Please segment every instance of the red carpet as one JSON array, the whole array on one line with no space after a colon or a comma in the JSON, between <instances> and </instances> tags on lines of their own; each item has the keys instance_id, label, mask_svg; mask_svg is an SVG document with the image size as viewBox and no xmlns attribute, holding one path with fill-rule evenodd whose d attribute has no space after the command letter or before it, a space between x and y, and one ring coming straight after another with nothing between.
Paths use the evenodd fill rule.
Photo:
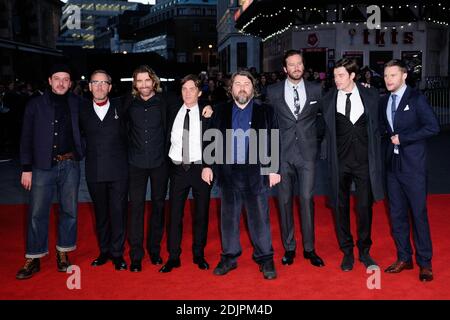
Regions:
<instances>
[{"instance_id":1,"label":"red carpet","mask_svg":"<svg viewBox=\"0 0 450 320\"><path fill-rule=\"evenodd\" d=\"M220 277L212 274L212 270L202 271L192 264L191 245L191 216L186 213L183 245L182 266L168 274L158 273L159 266L153 266L146 259L141 273L119 272L114 270L111 263L95 269L89 265L98 252L94 231L92 206L88 203L80 203L78 249L70 255L71 261L81 268L81 290L69 290L66 285L69 274L57 273L55 259L55 223L50 224L50 255L41 260L41 271L30 280L18 281L14 275L24 260L26 205L0 205L0 230L2 245L0 260L0 299L185 299L189 300L202 299L373 299L450 299L450 244L448 215L450 202L450 195L431 195L429 199L429 212L434 250L433 270L436 278L432 283L421 283L418 279L418 268L395 275L381 273L381 290L369 290L366 284L369 276L363 266L356 261L354 271L345 273L340 270L339 266L342 255L338 249L330 210L325 207L324 197L316 197L316 250L326 263L325 268L315 268L301 256L301 252L292 266L282 266L280 260L284 252L281 243L277 211L272 200L271 217L276 266L278 273L278 279L271 281L264 280L256 265L251 258L252 251L248 235L243 223L241 227L243 253L239 260L239 267L227 275ZM378 203L374 208L372 257L384 268L395 260L395 251L384 203ZM214 199L211 204L208 243L205 254L208 261L213 269L219 260L220 246L218 218L218 200ZM299 221L296 216L296 235L301 248ZM168 258L164 249L163 259ZM355 232L355 220L352 225Z\"/></svg>"}]
</instances>

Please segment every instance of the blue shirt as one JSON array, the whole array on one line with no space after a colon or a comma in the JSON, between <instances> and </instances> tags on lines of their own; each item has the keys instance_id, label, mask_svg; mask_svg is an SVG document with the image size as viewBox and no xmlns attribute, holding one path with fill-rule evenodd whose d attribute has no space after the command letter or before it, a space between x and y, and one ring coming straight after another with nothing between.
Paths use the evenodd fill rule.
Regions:
<instances>
[{"instance_id":1,"label":"blue shirt","mask_svg":"<svg viewBox=\"0 0 450 320\"><path fill-rule=\"evenodd\" d=\"M397 91L391 93L391 94L388 100L388 104L386 109L386 113L388 121L393 131L392 111L391 109L392 103L392 94L396 94L396 98L395 102L396 106L395 110L397 111L397 109L404 93L406 90L407 86L405 83L404 85L400 87Z\"/></svg>"},{"instance_id":2,"label":"blue shirt","mask_svg":"<svg viewBox=\"0 0 450 320\"><path fill-rule=\"evenodd\" d=\"M248 157L247 155L248 151L249 139L249 130L251 127L252 116L253 106L253 99L251 99L245 107L244 109L239 108L234 102L232 109L232 116L233 142L232 146L234 158L233 157L233 162L237 164L245 164Z\"/></svg>"}]
</instances>

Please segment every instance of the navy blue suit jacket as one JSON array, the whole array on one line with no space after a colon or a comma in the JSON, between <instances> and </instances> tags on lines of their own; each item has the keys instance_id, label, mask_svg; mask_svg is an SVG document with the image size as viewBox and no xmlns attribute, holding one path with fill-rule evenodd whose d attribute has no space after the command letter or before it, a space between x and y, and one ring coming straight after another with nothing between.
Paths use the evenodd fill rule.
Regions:
<instances>
[{"instance_id":1,"label":"navy blue suit jacket","mask_svg":"<svg viewBox=\"0 0 450 320\"><path fill-rule=\"evenodd\" d=\"M439 133L439 125L435 114L424 95L419 91L408 86L404 93L396 111L393 131L388 121L386 113L388 106L389 94L380 99L380 110L381 126L388 140L385 158L387 166L391 166L394 146L389 140L392 135L398 134L400 143L399 148L400 170L403 172L424 174L426 171L426 139Z\"/></svg>"},{"instance_id":2,"label":"navy blue suit jacket","mask_svg":"<svg viewBox=\"0 0 450 320\"><path fill-rule=\"evenodd\" d=\"M20 149L20 161L25 171L31 164L32 168L45 169L50 169L52 166L52 149L54 137L54 127L53 123L55 119L55 107L51 102L47 91L41 96L34 98L27 104L24 115ZM75 159L80 161L83 157L83 145L80 133L79 124L79 114L82 103L82 99L69 92L68 95L68 101L72 125L73 137L75 150L74 151Z\"/></svg>"}]
</instances>

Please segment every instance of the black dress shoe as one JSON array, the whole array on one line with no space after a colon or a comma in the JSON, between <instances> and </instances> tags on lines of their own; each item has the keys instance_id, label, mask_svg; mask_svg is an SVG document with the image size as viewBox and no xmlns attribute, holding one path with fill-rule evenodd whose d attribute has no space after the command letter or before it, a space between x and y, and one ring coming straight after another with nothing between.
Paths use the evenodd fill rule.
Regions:
<instances>
[{"instance_id":1,"label":"black dress shoe","mask_svg":"<svg viewBox=\"0 0 450 320\"><path fill-rule=\"evenodd\" d=\"M221 259L217 266L216 267L213 272L216 275L224 275L228 273L230 271L237 268L237 263L231 263L231 262L227 260Z\"/></svg>"},{"instance_id":2,"label":"black dress shoe","mask_svg":"<svg viewBox=\"0 0 450 320\"><path fill-rule=\"evenodd\" d=\"M286 251L285 254L282 259L282 264L285 265L289 265L293 264L295 256L295 251Z\"/></svg>"},{"instance_id":3,"label":"black dress shoe","mask_svg":"<svg viewBox=\"0 0 450 320\"><path fill-rule=\"evenodd\" d=\"M32 277L34 273L36 273L40 271L40 259L38 258L28 258L25 263L23 267L18 271L16 275L16 279L21 280L28 279Z\"/></svg>"},{"instance_id":4,"label":"black dress shoe","mask_svg":"<svg viewBox=\"0 0 450 320\"><path fill-rule=\"evenodd\" d=\"M359 257L359 261L363 263L366 268L373 267L378 267L377 261L376 263L371 256L367 253L368 254L360 255Z\"/></svg>"},{"instance_id":5,"label":"black dress shoe","mask_svg":"<svg viewBox=\"0 0 450 320\"><path fill-rule=\"evenodd\" d=\"M180 259L169 259L165 265L158 271L162 273L167 273L172 271L173 268L177 268L181 266L181 264Z\"/></svg>"},{"instance_id":6,"label":"black dress shoe","mask_svg":"<svg viewBox=\"0 0 450 320\"><path fill-rule=\"evenodd\" d=\"M309 259L311 264L314 266L318 267L322 267L325 266L325 265L322 259L316 254L314 250L309 252L305 251L304 252L303 254L305 259Z\"/></svg>"},{"instance_id":7,"label":"black dress shoe","mask_svg":"<svg viewBox=\"0 0 450 320\"><path fill-rule=\"evenodd\" d=\"M151 263L154 265L160 265L164 262L163 261L160 255L158 254L152 254L150 257Z\"/></svg>"},{"instance_id":8,"label":"black dress shoe","mask_svg":"<svg viewBox=\"0 0 450 320\"><path fill-rule=\"evenodd\" d=\"M202 257L200 258L194 258L194 264L197 264L199 269L203 270L207 270L209 269L209 265L206 260Z\"/></svg>"},{"instance_id":9,"label":"black dress shoe","mask_svg":"<svg viewBox=\"0 0 450 320\"><path fill-rule=\"evenodd\" d=\"M68 267L71 265L69 260L68 255L66 252L63 252L57 251L56 255L57 265L57 270L60 272L66 272Z\"/></svg>"},{"instance_id":10,"label":"black dress shoe","mask_svg":"<svg viewBox=\"0 0 450 320\"><path fill-rule=\"evenodd\" d=\"M103 265L108 262L111 258L111 256L109 254L105 253L101 253L91 264L91 266L99 266Z\"/></svg>"},{"instance_id":11,"label":"black dress shoe","mask_svg":"<svg viewBox=\"0 0 450 320\"><path fill-rule=\"evenodd\" d=\"M352 254L345 254L341 263L341 269L346 272L350 271L353 269L354 261L354 255Z\"/></svg>"},{"instance_id":12,"label":"black dress shoe","mask_svg":"<svg viewBox=\"0 0 450 320\"><path fill-rule=\"evenodd\" d=\"M274 262L272 259L270 260L260 264L259 270L263 273L263 278L269 280L276 279L277 275L276 271L275 270Z\"/></svg>"},{"instance_id":13,"label":"black dress shoe","mask_svg":"<svg viewBox=\"0 0 450 320\"><path fill-rule=\"evenodd\" d=\"M130 267L130 271L133 272L141 272L142 270L142 265L140 260L134 260L136 261L132 261Z\"/></svg>"},{"instance_id":14,"label":"black dress shoe","mask_svg":"<svg viewBox=\"0 0 450 320\"><path fill-rule=\"evenodd\" d=\"M127 270L127 265L123 257L113 257L112 259L116 270L123 271L123 270Z\"/></svg>"}]
</instances>

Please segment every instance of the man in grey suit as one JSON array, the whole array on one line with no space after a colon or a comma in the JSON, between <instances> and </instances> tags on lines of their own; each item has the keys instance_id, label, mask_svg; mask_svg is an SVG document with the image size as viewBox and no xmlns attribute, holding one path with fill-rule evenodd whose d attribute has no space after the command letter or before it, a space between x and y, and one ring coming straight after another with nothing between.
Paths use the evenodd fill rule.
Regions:
<instances>
[{"instance_id":1,"label":"man in grey suit","mask_svg":"<svg viewBox=\"0 0 450 320\"><path fill-rule=\"evenodd\" d=\"M293 205L293 195L298 193L300 200L300 209L304 254L304 258L309 259L312 265L320 267L325 265L323 261L315 252L314 241L314 206L313 195L315 172L315 163L318 150L318 115L320 108L321 88L319 84L303 80L304 65L302 53L297 50L288 50L284 55L283 66L288 79L271 85L267 90L267 103L271 104L276 113L279 120L279 124L281 147L281 181L278 187L278 199L281 218L281 227L282 237L285 254L282 260L282 264L289 265L293 263L296 249L296 244L294 232ZM298 186L298 191L293 189Z\"/></svg>"}]
</instances>

